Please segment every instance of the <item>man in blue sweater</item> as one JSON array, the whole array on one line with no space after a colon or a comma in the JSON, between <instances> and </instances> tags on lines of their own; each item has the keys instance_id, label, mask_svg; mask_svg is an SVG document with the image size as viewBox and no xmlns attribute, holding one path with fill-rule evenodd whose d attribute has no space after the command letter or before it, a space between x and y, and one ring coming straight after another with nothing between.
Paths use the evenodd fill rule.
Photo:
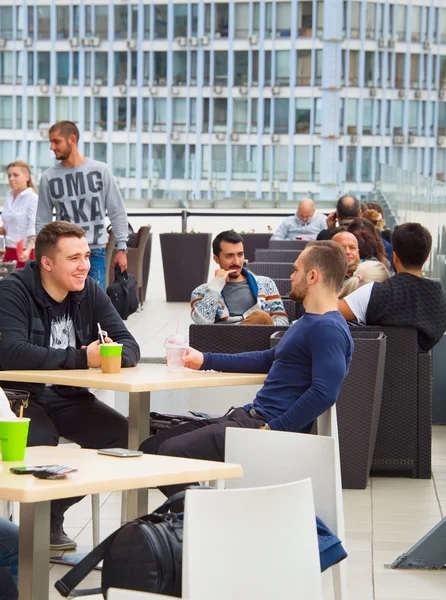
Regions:
<instances>
[{"instance_id":1,"label":"man in blue sweater","mask_svg":"<svg viewBox=\"0 0 446 600\"><path fill-rule=\"evenodd\" d=\"M184 360L185 366L194 369L234 372L247 372L268 373L263 386L251 403L239 408L233 408L223 417L199 423L189 423L172 428L149 438L142 443L141 449L146 453L219 461L224 461L225 427L238 427L295 432L308 432L311 428L313 421L335 403L350 364L353 350L353 343L347 324L337 309L338 295L347 270L347 259L341 245L331 241L309 242L295 263L292 276L292 299L302 300L306 311L304 315L290 327L276 347L269 350L236 354L201 353L191 348L187 350ZM170 486L160 490L168 495L180 490L184 486Z\"/></svg>"}]
</instances>

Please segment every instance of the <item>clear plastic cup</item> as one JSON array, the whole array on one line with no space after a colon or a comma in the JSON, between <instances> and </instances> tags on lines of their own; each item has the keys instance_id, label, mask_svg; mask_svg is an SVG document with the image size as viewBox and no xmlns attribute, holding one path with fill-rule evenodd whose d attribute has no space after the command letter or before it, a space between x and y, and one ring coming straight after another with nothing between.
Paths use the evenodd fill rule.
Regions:
<instances>
[{"instance_id":1,"label":"clear plastic cup","mask_svg":"<svg viewBox=\"0 0 446 600\"><path fill-rule=\"evenodd\" d=\"M168 370L172 372L180 372L184 371L184 365L182 358L188 346L187 338L180 334L176 334L168 337L165 342L165 346Z\"/></svg>"}]
</instances>

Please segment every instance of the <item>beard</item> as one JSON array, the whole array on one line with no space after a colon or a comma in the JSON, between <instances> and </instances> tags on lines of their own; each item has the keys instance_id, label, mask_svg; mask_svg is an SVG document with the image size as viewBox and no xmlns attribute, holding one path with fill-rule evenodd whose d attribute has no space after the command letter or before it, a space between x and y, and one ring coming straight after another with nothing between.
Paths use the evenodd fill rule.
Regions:
<instances>
[{"instance_id":1,"label":"beard","mask_svg":"<svg viewBox=\"0 0 446 600\"><path fill-rule=\"evenodd\" d=\"M302 303L305 299L306 296L308 292L308 286L304 284L300 284L296 289L292 289L290 293L289 294L289 299L295 302L297 302Z\"/></svg>"},{"instance_id":2,"label":"beard","mask_svg":"<svg viewBox=\"0 0 446 600\"><path fill-rule=\"evenodd\" d=\"M69 157L71 153L71 148L67 148L62 152L64 153L60 153L59 156L55 156L55 159L61 161L67 160Z\"/></svg>"}]
</instances>

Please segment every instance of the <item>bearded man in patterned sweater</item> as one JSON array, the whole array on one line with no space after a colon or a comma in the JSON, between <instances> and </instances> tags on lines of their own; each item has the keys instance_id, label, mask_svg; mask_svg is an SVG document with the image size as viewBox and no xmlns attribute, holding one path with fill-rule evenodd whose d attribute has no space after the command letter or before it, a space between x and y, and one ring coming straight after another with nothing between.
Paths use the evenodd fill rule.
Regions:
<instances>
[{"instance_id":1,"label":"bearded man in patterned sweater","mask_svg":"<svg viewBox=\"0 0 446 600\"><path fill-rule=\"evenodd\" d=\"M257 276L243 268L244 256L243 237L232 230L220 232L213 241L213 258L218 266L214 277L209 283L201 285L192 292L191 299L191 316L193 321L198 324L229 323L242 325L247 324L289 325L289 323L280 294L273 280L267 277Z\"/></svg>"}]
</instances>

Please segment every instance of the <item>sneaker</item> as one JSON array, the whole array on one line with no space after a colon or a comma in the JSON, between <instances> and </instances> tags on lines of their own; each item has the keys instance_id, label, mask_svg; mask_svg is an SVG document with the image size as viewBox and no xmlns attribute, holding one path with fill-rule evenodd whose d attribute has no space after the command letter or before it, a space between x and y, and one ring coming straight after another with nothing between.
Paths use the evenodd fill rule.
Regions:
<instances>
[{"instance_id":1,"label":"sneaker","mask_svg":"<svg viewBox=\"0 0 446 600\"><path fill-rule=\"evenodd\" d=\"M64 531L62 525L58 525L52 524L50 534L50 550L75 550L77 547L77 543L73 540L68 537Z\"/></svg>"}]
</instances>

